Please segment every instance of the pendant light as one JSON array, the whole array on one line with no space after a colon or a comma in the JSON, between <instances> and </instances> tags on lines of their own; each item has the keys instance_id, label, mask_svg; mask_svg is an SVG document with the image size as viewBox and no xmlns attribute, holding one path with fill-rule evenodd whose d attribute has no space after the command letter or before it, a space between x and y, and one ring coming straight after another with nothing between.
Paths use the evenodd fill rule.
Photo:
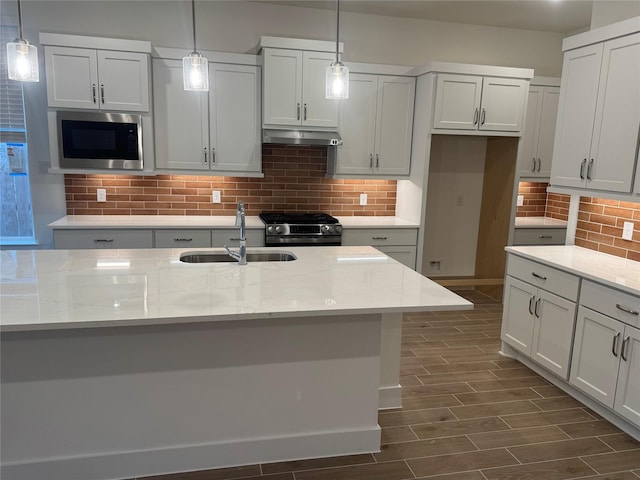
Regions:
<instances>
[{"instance_id":1,"label":"pendant light","mask_svg":"<svg viewBox=\"0 0 640 480\"><path fill-rule=\"evenodd\" d=\"M192 15L193 37L193 52L183 58L183 78L184 90L191 91L209 91L208 59L196 51L196 36L195 13L195 1L192 0Z\"/></svg>"},{"instance_id":2,"label":"pendant light","mask_svg":"<svg viewBox=\"0 0 640 480\"><path fill-rule=\"evenodd\" d=\"M12 42L7 43L7 59L8 79L26 82L39 82L39 68L38 63L37 48L29 43L23 36L21 0L18 0L18 19L19 37Z\"/></svg>"},{"instance_id":3,"label":"pendant light","mask_svg":"<svg viewBox=\"0 0 640 480\"><path fill-rule=\"evenodd\" d=\"M326 70L326 99L347 99L349 96L349 70L339 59L339 22L340 0L337 0L337 6L336 51L336 58Z\"/></svg>"}]
</instances>

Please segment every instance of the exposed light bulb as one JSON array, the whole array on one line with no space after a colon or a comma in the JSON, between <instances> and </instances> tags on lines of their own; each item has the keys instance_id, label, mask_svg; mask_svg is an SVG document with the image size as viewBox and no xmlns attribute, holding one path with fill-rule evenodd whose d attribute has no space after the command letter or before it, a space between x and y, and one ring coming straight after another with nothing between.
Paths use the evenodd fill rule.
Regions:
<instances>
[{"instance_id":1,"label":"exposed light bulb","mask_svg":"<svg viewBox=\"0 0 640 480\"><path fill-rule=\"evenodd\" d=\"M347 99L349 96L349 69L340 62L334 62L326 69L326 98L331 99Z\"/></svg>"},{"instance_id":2,"label":"exposed light bulb","mask_svg":"<svg viewBox=\"0 0 640 480\"><path fill-rule=\"evenodd\" d=\"M194 52L183 58L183 77L184 89L190 91L209 91L208 60L199 53Z\"/></svg>"},{"instance_id":3,"label":"exposed light bulb","mask_svg":"<svg viewBox=\"0 0 640 480\"><path fill-rule=\"evenodd\" d=\"M15 41L7 44L7 62L8 78L14 80L26 82L39 82L38 60L36 47L30 44L26 40L16 39Z\"/></svg>"}]
</instances>

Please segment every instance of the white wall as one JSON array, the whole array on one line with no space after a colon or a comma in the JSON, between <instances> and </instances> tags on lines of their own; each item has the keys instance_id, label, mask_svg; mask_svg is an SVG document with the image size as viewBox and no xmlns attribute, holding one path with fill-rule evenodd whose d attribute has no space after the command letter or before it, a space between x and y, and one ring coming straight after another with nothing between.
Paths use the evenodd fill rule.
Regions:
<instances>
[{"instance_id":1,"label":"white wall","mask_svg":"<svg viewBox=\"0 0 640 480\"><path fill-rule=\"evenodd\" d=\"M475 272L476 251L482 195L487 137L433 135L432 139L428 183L422 273L430 277L443 276L473 276ZM430 265L430 261L440 261L440 271L433 269Z\"/></svg>"},{"instance_id":2,"label":"white wall","mask_svg":"<svg viewBox=\"0 0 640 480\"><path fill-rule=\"evenodd\" d=\"M341 16L341 38L345 43L344 61L418 65L432 60L534 68L537 75L560 75L562 61L561 48L562 34L468 25L343 12ZM155 46L185 48L185 53L192 50L191 1L92 0L86 1L23 1L23 15L26 37L37 45L39 31L48 32L148 40ZM260 37L264 35L329 40L335 39L335 11L323 10L248 2L238 1L196 1L197 49L242 53L256 53ZM43 174L40 165L49 163L44 75L40 83L26 88L27 122L37 237L41 247L53 247L52 235L46 224L65 214L63 176ZM2 0L2 10L15 10L15 3ZM41 68L44 73L43 55L40 49Z\"/></svg>"},{"instance_id":3,"label":"white wall","mask_svg":"<svg viewBox=\"0 0 640 480\"><path fill-rule=\"evenodd\" d=\"M631 18L640 16L640 1L634 0L594 0L592 9L591 30Z\"/></svg>"}]
</instances>

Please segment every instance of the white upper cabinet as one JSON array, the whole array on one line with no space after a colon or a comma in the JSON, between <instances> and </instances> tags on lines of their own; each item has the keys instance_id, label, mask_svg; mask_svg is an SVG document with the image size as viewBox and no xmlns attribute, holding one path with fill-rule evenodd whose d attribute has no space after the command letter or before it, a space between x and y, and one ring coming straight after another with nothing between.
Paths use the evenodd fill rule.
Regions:
<instances>
[{"instance_id":1,"label":"white upper cabinet","mask_svg":"<svg viewBox=\"0 0 640 480\"><path fill-rule=\"evenodd\" d=\"M256 66L209 63L210 92L184 91L182 75L182 62L178 60L153 59L154 83L154 120L156 136L156 169L180 171L208 171L220 175L260 174L261 168L260 107L260 68Z\"/></svg>"},{"instance_id":2,"label":"white upper cabinet","mask_svg":"<svg viewBox=\"0 0 640 480\"><path fill-rule=\"evenodd\" d=\"M328 127L335 128L338 124L338 101L325 98L325 81L326 69L334 60L335 54L324 52L293 50L274 48L263 48L263 54L264 64L263 103L263 124L267 126Z\"/></svg>"},{"instance_id":3,"label":"white upper cabinet","mask_svg":"<svg viewBox=\"0 0 640 480\"><path fill-rule=\"evenodd\" d=\"M433 129L470 130L512 132L521 132L523 123L528 81L520 79L452 74L438 74L437 79Z\"/></svg>"},{"instance_id":4,"label":"white upper cabinet","mask_svg":"<svg viewBox=\"0 0 640 480\"><path fill-rule=\"evenodd\" d=\"M640 120L640 32L611 40L567 51L564 58L558 118L551 176L551 186L574 187L593 190L628 193L632 191L632 181L636 163Z\"/></svg>"},{"instance_id":5,"label":"white upper cabinet","mask_svg":"<svg viewBox=\"0 0 640 480\"><path fill-rule=\"evenodd\" d=\"M520 177L550 177L552 155L560 88L552 86L531 86L529 90L525 125L521 143L521 151L518 163Z\"/></svg>"},{"instance_id":6,"label":"white upper cabinet","mask_svg":"<svg viewBox=\"0 0 640 480\"><path fill-rule=\"evenodd\" d=\"M409 175L415 91L415 78L365 74L350 74L350 97L341 105L339 127L343 144L336 149L334 161L329 165L329 174L341 175L395 177Z\"/></svg>"},{"instance_id":7,"label":"white upper cabinet","mask_svg":"<svg viewBox=\"0 0 640 480\"><path fill-rule=\"evenodd\" d=\"M132 111L145 112L149 110L149 57L146 53L91 49L57 46L45 46L45 64L46 68L48 105L53 107L89 109L95 110Z\"/></svg>"}]
</instances>

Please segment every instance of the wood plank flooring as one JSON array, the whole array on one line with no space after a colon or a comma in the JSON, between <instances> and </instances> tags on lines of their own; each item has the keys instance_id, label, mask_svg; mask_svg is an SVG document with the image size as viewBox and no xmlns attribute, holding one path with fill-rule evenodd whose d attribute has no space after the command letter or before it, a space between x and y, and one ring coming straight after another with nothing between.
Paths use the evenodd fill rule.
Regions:
<instances>
[{"instance_id":1,"label":"wood plank flooring","mask_svg":"<svg viewBox=\"0 0 640 480\"><path fill-rule=\"evenodd\" d=\"M563 480L574 479L609 480L640 480L640 444L518 362L498 356L502 306L490 298L472 291L458 291L476 305L473 311L415 313L405 315L402 355L403 408L379 412L379 423L382 428L382 448L380 453L267 464L149 477L144 480L394 480L417 479L444 480Z\"/></svg>"}]
</instances>

